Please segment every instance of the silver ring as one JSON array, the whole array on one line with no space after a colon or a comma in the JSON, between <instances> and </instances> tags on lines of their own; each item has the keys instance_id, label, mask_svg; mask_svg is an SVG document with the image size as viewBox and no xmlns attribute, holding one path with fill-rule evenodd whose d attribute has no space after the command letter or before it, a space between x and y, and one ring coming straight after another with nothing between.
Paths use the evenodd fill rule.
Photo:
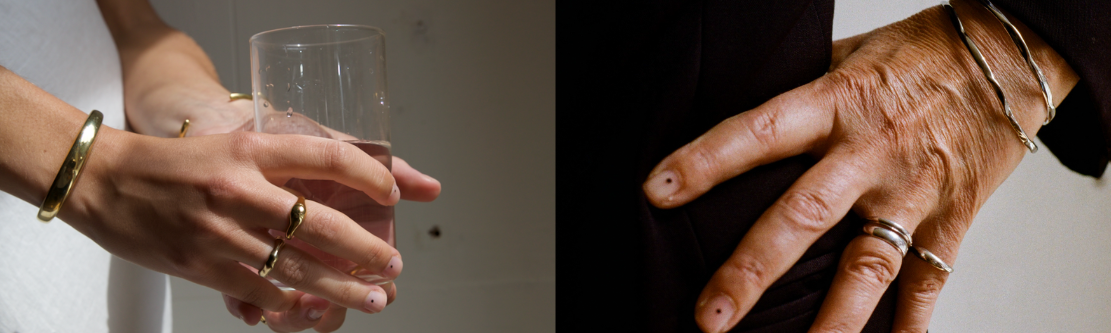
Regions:
<instances>
[{"instance_id":1,"label":"silver ring","mask_svg":"<svg viewBox=\"0 0 1111 333\"><path fill-rule=\"evenodd\" d=\"M907 254L909 246L909 240L903 236L900 232L894 230L886 225L874 222L869 222L864 225L863 230L865 234L877 237L895 247L904 256Z\"/></svg>"},{"instance_id":2,"label":"silver ring","mask_svg":"<svg viewBox=\"0 0 1111 333\"><path fill-rule=\"evenodd\" d=\"M931 252L922 247L914 246L916 247L912 247L916 253L918 257L930 264L932 266L940 270L948 273L952 273L953 271L952 267L944 262L942 259Z\"/></svg>"},{"instance_id":3,"label":"silver ring","mask_svg":"<svg viewBox=\"0 0 1111 333\"><path fill-rule=\"evenodd\" d=\"M878 218L872 221L885 226L899 233L906 241L909 246L913 246L911 235L907 230L900 225L896 223L886 219Z\"/></svg>"}]
</instances>

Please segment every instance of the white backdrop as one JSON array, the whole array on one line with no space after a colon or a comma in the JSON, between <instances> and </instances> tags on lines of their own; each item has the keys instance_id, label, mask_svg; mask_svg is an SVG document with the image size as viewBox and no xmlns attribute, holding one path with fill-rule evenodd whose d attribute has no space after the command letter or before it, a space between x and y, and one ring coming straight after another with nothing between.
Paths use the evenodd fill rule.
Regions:
<instances>
[{"instance_id":1,"label":"white backdrop","mask_svg":"<svg viewBox=\"0 0 1111 333\"><path fill-rule=\"evenodd\" d=\"M1027 155L1015 172L994 194L977 216L962 245L953 273L942 292L931 322L930 332L1111 332L1111 273L1111 258L1107 257L1107 241L1111 239L1111 189L1106 183L1071 172L1057 161L1047 149ZM836 3L833 34L835 39L851 36L900 20L939 2L918 0L841 0Z\"/></svg>"},{"instance_id":2,"label":"white backdrop","mask_svg":"<svg viewBox=\"0 0 1111 333\"><path fill-rule=\"evenodd\" d=\"M159 14L173 26L191 35L210 54L224 85L234 92L250 92L248 38L255 33L286 26L332 23L367 24L386 31L388 85L391 104L394 153L443 183L442 196L434 203L401 203L396 209L398 245L405 260L405 270L397 282L399 298L381 314L369 315L350 310L342 332L554 332L555 320L555 0L301 0L151 0ZM174 277L172 281L175 332L269 332L263 325L251 329L227 313L218 292ZM442 231L438 239L428 232L434 225Z\"/></svg>"}]
</instances>

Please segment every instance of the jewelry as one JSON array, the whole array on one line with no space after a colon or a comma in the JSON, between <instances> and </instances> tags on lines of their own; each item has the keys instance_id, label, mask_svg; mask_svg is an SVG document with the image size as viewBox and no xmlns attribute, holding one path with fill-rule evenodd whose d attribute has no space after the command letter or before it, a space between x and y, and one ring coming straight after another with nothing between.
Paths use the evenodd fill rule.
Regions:
<instances>
[{"instance_id":1,"label":"jewelry","mask_svg":"<svg viewBox=\"0 0 1111 333\"><path fill-rule=\"evenodd\" d=\"M278 255L281 248L284 246L285 242L280 238L275 239L274 247L267 260L263 267L258 271L259 277L266 277L276 264Z\"/></svg>"},{"instance_id":2,"label":"jewelry","mask_svg":"<svg viewBox=\"0 0 1111 333\"><path fill-rule=\"evenodd\" d=\"M896 231L884 224L878 223L874 221L870 221L864 225L863 230L865 234L877 237L895 247L904 256L907 254L910 243L910 239L906 237L900 232Z\"/></svg>"},{"instance_id":3,"label":"jewelry","mask_svg":"<svg viewBox=\"0 0 1111 333\"><path fill-rule=\"evenodd\" d=\"M1001 87L992 72L984 57L974 42L966 33L958 15L953 7L946 1L941 4L948 12L955 28L962 41L967 48L989 82L1003 106L1004 112L1009 121L1011 126L1015 131L1021 142L1028 148L1031 153L1037 152L1038 148L1036 144L1030 139L1015 118L1007 102Z\"/></svg>"},{"instance_id":4,"label":"jewelry","mask_svg":"<svg viewBox=\"0 0 1111 333\"><path fill-rule=\"evenodd\" d=\"M189 119L185 119L183 124L179 132L178 138L183 138L186 134L188 130L190 125L190 121Z\"/></svg>"},{"instance_id":5,"label":"jewelry","mask_svg":"<svg viewBox=\"0 0 1111 333\"><path fill-rule=\"evenodd\" d=\"M916 252L917 256L928 263L932 266L940 270L948 273L952 273L953 271L952 267L944 262L942 259L931 252L922 247L915 246L911 248Z\"/></svg>"},{"instance_id":6,"label":"jewelry","mask_svg":"<svg viewBox=\"0 0 1111 333\"><path fill-rule=\"evenodd\" d=\"M103 119L102 113L96 110L92 110L89 116L75 139L73 144L61 166L55 178L49 187L46 195L41 205L37 217L44 222L48 222L56 216L64 202L68 197L83 168L91 152L91 148Z\"/></svg>"},{"instance_id":7,"label":"jewelry","mask_svg":"<svg viewBox=\"0 0 1111 333\"><path fill-rule=\"evenodd\" d=\"M236 100L241 99L253 100L253 98L250 94L238 93L230 93L229 96L229 102L232 101Z\"/></svg>"},{"instance_id":8,"label":"jewelry","mask_svg":"<svg viewBox=\"0 0 1111 333\"><path fill-rule=\"evenodd\" d=\"M297 201L292 207L289 218L290 223L287 228L285 238L288 239L293 239L294 233L303 222L306 215L306 209L305 200L303 196L298 195Z\"/></svg>"},{"instance_id":9,"label":"jewelry","mask_svg":"<svg viewBox=\"0 0 1111 333\"><path fill-rule=\"evenodd\" d=\"M1042 90L1046 105L1046 120L1042 123L1046 126L1055 116L1056 111L1053 102L1052 94L1046 78L1040 68L1035 62L1032 57L1029 49L1024 39L1019 31L999 9L992 4L990 0L977 0L986 8L998 19L1008 32L1012 40L1018 48L1021 54L1036 77Z\"/></svg>"}]
</instances>

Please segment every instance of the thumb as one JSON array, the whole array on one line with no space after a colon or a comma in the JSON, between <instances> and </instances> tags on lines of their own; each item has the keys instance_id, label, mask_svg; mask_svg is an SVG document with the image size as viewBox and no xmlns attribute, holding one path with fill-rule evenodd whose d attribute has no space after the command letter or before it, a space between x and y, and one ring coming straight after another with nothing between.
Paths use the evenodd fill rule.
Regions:
<instances>
[{"instance_id":1,"label":"thumb","mask_svg":"<svg viewBox=\"0 0 1111 333\"><path fill-rule=\"evenodd\" d=\"M832 45L832 57L830 66L828 71L832 72L834 70L839 67L841 63L859 48L862 43L870 34L866 33L834 41Z\"/></svg>"}]
</instances>

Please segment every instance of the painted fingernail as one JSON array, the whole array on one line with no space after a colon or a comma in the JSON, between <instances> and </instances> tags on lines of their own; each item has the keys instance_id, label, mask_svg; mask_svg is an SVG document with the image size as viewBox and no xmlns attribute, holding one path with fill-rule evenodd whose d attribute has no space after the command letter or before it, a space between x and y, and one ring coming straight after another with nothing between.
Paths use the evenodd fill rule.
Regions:
<instances>
[{"instance_id":1,"label":"painted fingernail","mask_svg":"<svg viewBox=\"0 0 1111 333\"><path fill-rule=\"evenodd\" d=\"M698 315L698 320L703 328L709 330L706 332L721 332L725 331L728 321L732 318L735 311L734 303L732 299L725 295L721 294L704 303Z\"/></svg>"},{"instance_id":2,"label":"painted fingernail","mask_svg":"<svg viewBox=\"0 0 1111 333\"><path fill-rule=\"evenodd\" d=\"M403 266L403 262L399 256L393 256L382 272L382 275L386 277L395 278L400 274Z\"/></svg>"},{"instance_id":3,"label":"painted fingernail","mask_svg":"<svg viewBox=\"0 0 1111 333\"><path fill-rule=\"evenodd\" d=\"M393 186L393 187L392 191L390 195L390 202L395 202L399 201L400 197L400 192L398 187L396 183Z\"/></svg>"},{"instance_id":4,"label":"painted fingernail","mask_svg":"<svg viewBox=\"0 0 1111 333\"><path fill-rule=\"evenodd\" d=\"M680 186L679 181L678 174L672 171L668 170L656 174L649 179L644 186L647 195L656 201L663 202L667 202L672 200L672 196L677 192Z\"/></svg>"},{"instance_id":5,"label":"painted fingernail","mask_svg":"<svg viewBox=\"0 0 1111 333\"><path fill-rule=\"evenodd\" d=\"M321 318L323 315L325 311L323 310L311 309L310 307L306 313L306 317L311 321L315 321Z\"/></svg>"},{"instance_id":6,"label":"painted fingernail","mask_svg":"<svg viewBox=\"0 0 1111 333\"><path fill-rule=\"evenodd\" d=\"M387 296L383 291L379 290L374 290L369 293L364 302L364 308L371 313L377 313L383 310L386 305L387 301Z\"/></svg>"}]
</instances>

